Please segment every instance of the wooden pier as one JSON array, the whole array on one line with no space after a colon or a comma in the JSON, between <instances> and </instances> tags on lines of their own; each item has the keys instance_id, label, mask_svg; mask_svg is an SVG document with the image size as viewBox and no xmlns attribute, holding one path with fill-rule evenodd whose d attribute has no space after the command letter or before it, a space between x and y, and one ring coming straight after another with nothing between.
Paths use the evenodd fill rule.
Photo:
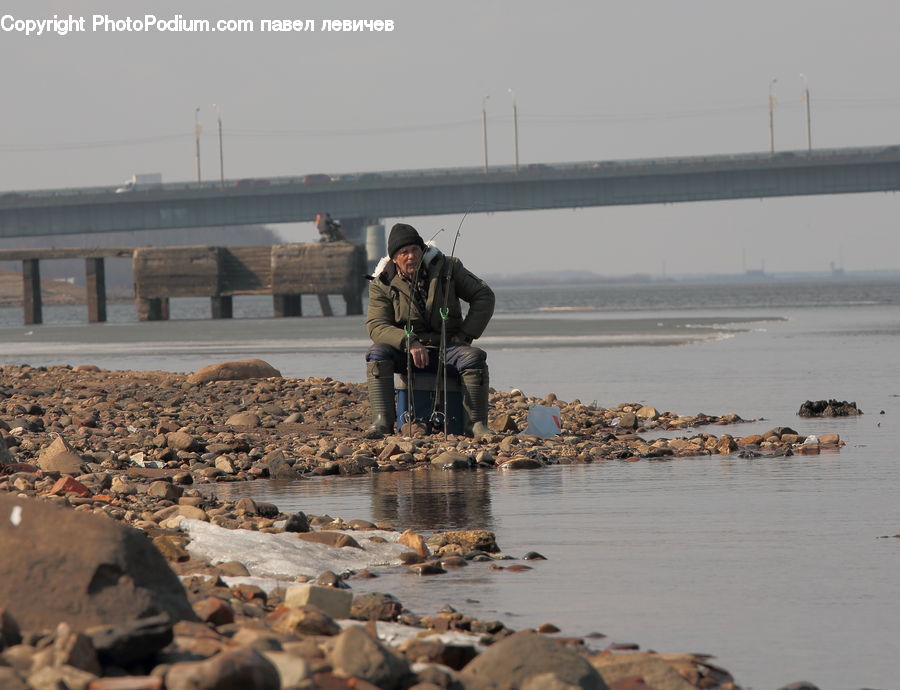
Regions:
<instances>
[{"instance_id":1,"label":"wooden pier","mask_svg":"<svg viewBox=\"0 0 900 690\"><path fill-rule=\"evenodd\" d=\"M347 315L362 314L362 295L365 287L366 255L364 246L346 241L249 247L183 246L175 247L31 249L0 250L0 261L22 261L24 321L25 325L42 323L42 302L40 278L40 260L85 258L86 294L89 322L106 322L105 258L132 258L135 300L139 320L163 320L169 318L169 300L174 297L210 297L212 318L232 318L233 295L272 293L274 316L279 317L302 316L301 298L303 294L317 294L323 315L333 316L329 295L340 295L345 299Z\"/></svg>"}]
</instances>

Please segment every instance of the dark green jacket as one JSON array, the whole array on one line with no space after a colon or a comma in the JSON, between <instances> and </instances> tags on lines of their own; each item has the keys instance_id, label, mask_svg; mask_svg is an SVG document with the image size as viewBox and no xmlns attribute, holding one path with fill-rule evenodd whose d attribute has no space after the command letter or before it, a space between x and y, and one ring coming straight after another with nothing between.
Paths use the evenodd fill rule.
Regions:
<instances>
[{"instance_id":1,"label":"dark green jacket","mask_svg":"<svg viewBox=\"0 0 900 690\"><path fill-rule=\"evenodd\" d=\"M405 351L406 335L404 329L408 320L413 330L413 337L426 345L438 346L440 342L441 320L440 309L447 305L446 335L448 344L455 335L470 341L481 336L493 315L495 300L494 293L486 283L466 269L458 258L445 256L434 246L427 248L420 269L427 278L426 314L422 314L410 294L410 284L397 273L395 265L386 257L380 262L370 283L366 327L373 342L386 344ZM463 316L460 300L467 302L469 306L467 314ZM445 296L449 284L449 297Z\"/></svg>"}]
</instances>

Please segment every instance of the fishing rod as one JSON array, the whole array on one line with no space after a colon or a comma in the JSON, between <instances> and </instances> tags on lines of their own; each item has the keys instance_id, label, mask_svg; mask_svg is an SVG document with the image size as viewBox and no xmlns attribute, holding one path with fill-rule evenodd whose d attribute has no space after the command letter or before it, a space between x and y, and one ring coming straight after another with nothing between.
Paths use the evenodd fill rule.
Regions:
<instances>
[{"instance_id":1,"label":"fishing rod","mask_svg":"<svg viewBox=\"0 0 900 690\"><path fill-rule=\"evenodd\" d=\"M449 297L456 246L459 238L462 225L469 213L468 209L460 221L455 234L450 257L448 261L448 269L445 279L444 302L439 311L441 319L441 327L438 366L438 375L436 379L436 387L434 395L434 404L431 418L432 424L438 416L437 409L439 397L437 388L440 384L443 376L443 416L442 423L445 441L448 437L448 425L449 413L446 358L447 337L446 328L446 321L449 314Z\"/></svg>"},{"instance_id":2,"label":"fishing rod","mask_svg":"<svg viewBox=\"0 0 900 690\"><path fill-rule=\"evenodd\" d=\"M418 290L418 284L421 268L424 261L424 250L417 264L408 299L408 304L406 324L404 330L406 342L407 364L406 372L407 378L407 399L406 422L409 426L409 435L412 436L414 412L414 392L413 367L411 348L412 336L414 335L411 316L413 303ZM432 242L437 235L444 231L441 227L427 242ZM402 433L403 424L399 426Z\"/></svg>"}]
</instances>

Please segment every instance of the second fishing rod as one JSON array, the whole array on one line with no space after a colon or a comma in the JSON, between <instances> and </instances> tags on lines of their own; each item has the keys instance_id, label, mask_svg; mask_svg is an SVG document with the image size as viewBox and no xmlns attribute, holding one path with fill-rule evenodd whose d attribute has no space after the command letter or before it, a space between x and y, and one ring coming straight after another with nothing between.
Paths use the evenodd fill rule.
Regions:
<instances>
[{"instance_id":1,"label":"second fishing rod","mask_svg":"<svg viewBox=\"0 0 900 690\"><path fill-rule=\"evenodd\" d=\"M450 256L439 269L439 273L435 278L435 292L438 287L443 287L443 298L438 309L440 320L440 331L438 347L438 358L432 395L432 412L425 421L432 429L438 428L443 430L444 438L448 437L449 411L447 374L447 319L449 315L449 303L452 287L455 252L461 228L469 212L467 211L460 221L455 234ZM417 303L420 318L427 323L432 323L428 307L428 294L421 282L421 274L428 252L432 249L439 252L433 244L434 238L444 230L440 229L429 239L414 272L407 308L407 316L404 328L407 357L407 391L405 420L408 425L407 431L411 435L413 422L418 420L415 409L415 378L412 350L415 335L412 316L413 310L413 301ZM431 304L437 304L436 298ZM401 423L401 432L405 425Z\"/></svg>"}]
</instances>

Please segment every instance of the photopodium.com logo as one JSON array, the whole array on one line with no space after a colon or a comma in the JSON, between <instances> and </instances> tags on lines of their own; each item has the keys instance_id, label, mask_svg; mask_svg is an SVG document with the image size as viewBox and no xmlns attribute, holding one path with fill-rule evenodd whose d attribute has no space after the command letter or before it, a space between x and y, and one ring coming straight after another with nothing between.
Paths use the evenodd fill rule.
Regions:
<instances>
[{"instance_id":1,"label":"photopodium.com logo","mask_svg":"<svg viewBox=\"0 0 900 690\"><path fill-rule=\"evenodd\" d=\"M166 18L148 14L138 17L115 17L105 14L94 14L89 17L70 15L61 17L55 14L46 18L20 18L7 14L0 16L0 31L19 33L29 37L49 35L63 36L81 33L209 33L220 32L227 33L314 32L318 31L323 33L392 32L395 27L394 21L387 19L221 19L216 20L193 18L187 18L180 13Z\"/></svg>"}]
</instances>

